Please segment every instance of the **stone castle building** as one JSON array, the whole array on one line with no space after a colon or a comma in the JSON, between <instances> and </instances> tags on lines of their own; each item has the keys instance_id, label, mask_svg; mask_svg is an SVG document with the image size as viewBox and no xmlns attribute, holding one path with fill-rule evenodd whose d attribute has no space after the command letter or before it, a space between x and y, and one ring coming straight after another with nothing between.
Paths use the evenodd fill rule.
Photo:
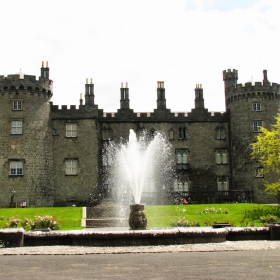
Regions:
<instances>
[{"instance_id":1,"label":"stone castle building","mask_svg":"<svg viewBox=\"0 0 280 280\"><path fill-rule=\"evenodd\" d=\"M225 89L226 112L209 112L204 106L203 87L196 84L194 100L195 107L190 112L175 113L166 107L164 82L157 82L157 107L151 113L136 113L130 108L129 89L127 84L120 87L120 108L114 113L106 113L95 104L94 84L90 82L85 84L84 101L81 95L79 108L72 104L69 109L66 105L59 107L50 102L53 92L53 83L49 76L49 67L43 63L40 78L22 73L0 77L0 179L0 207L9 207L12 189L16 191L14 199L18 204L25 200L28 206L50 206L75 204L80 205L88 204L90 194L98 194L107 195L108 183L103 175L110 162L101 154L109 140L128 139L130 128L137 133L143 130L148 131L151 136L158 130L164 132L172 144L177 177L171 185L164 189L160 185L157 191L162 194L163 202L173 201L175 196L188 196L200 203L227 202L236 201L238 194L245 192L255 202L275 202L275 197L267 195L264 191L262 166L250 157L251 150L250 145L256 138L261 126L269 127L278 111L280 88L279 84L269 82L266 69L263 73L263 82L238 84L238 70L223 71L223 78ZM145 193L142 199L148 203L153 194Z\"/></svg>"}]
</instances>

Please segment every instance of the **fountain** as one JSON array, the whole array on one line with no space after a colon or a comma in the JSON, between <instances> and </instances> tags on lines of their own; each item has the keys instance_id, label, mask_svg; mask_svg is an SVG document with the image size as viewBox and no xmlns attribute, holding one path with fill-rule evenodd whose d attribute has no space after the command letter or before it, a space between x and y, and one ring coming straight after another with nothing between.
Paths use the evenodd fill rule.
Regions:
<instances>
[{"instance_id":1,"label":"fountain","mask_svg":"<svg viewBox=\"0 0 280 280\"><path fill-rule=\"evenodd\" d=\"M125 213L124 208L131 203L130 210L129 223L130 229L146 229L147 221L144 211L144 205L140 203L143 192L154 194L162 192L170 183L172 176L172 164L171 145L162 133L158 132L151 136L145 130L137 137L134 131L130 129L129 141L121 143L110 142L106 149L106 156L111 159L111 165L110 170L106 175L111 184L112 196L121 204L120 213Z\"/></svg>"}]
</instances>

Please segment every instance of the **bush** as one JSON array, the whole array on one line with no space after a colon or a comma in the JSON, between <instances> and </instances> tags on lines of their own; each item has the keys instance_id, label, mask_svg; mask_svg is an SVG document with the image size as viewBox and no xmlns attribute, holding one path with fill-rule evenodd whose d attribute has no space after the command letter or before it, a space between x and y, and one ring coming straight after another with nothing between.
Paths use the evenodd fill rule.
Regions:
<instances>
[{"instance_id":1,"label":"bush","mask_svg":"<svg viewBox=\"0 0 280 280\"><path fill-rule=\"evenodd\" d=\"M268 214L260 217L260 221L263 223L276 223L280 220L279 219L277 216L270 214Z\"/></svg>"},{"instance_id":2,"label":"bush","mask_svg":"<svg viewBox=\"0 0 280 280\"><path fill-rule=\"evenodd\" d=\"M195 221L191 222L185 219L181 219L177 221L172 221L171 226L174 227L199 227L201 226L199 222L197 221Z\"/></svg>"},{"instance_id":3,"label":"bush","mask_svg":"<svg viewBox=\"0 0 280 280\"><path fill-rule=\"evenodd\" d=\"M25 218L18 218L10 217L8 221L4 227L7 228L15 228L19 226L20 226L26 230L26 231L30 231L36 229L46 228L50 228L52 230L56 230L60 229L60 225L57 221L55 217L49 216L35 216L34 221L31 220L24 217Z\"/></svg>"}]
</instances>

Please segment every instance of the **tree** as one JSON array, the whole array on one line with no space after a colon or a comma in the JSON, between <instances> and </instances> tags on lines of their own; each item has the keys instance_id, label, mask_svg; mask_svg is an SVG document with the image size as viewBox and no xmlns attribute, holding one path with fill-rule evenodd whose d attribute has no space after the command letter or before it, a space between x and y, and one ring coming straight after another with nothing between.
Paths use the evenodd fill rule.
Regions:
<instances>
[{"instance_id":1,"label":"tree","mask_svg":"<svg viewBox=\"0 0 280 280\"><path fill-rule=\"evenodd\" d=\"M257 141L251 145L253 150L251 156L255 159L260 163L263 168L263 172L265 175L264 179L265 191L268 193L273 194L279 197L280 191L280 112L275 116L276 123L271 125L271 130L267 129L263 127L260 128L261 133L259 133L257 137Z\"/></svg>"}]
</instances>

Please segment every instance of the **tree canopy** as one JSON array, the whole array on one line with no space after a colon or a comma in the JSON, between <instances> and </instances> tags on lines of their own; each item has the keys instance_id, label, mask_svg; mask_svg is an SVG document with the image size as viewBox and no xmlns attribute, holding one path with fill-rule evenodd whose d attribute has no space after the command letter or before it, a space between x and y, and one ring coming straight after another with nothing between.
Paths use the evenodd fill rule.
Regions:
<instances>
[{"instance_id":1,"label":"tree canopy","mask_svg":"<svg viewBox=\"0 0 280 280\"><path fill-rule=\"evenodd\" d=\"M280 195L280 112L275 116L276 123L271 125L271 129L270 130L263 127L259 130L262 132L258 134L256 143L251 144L252 148L252 157L257 160L263 168L264 180L264 184L266 188L266 192L276 195Z\"/></svg>"}]
</instances>

